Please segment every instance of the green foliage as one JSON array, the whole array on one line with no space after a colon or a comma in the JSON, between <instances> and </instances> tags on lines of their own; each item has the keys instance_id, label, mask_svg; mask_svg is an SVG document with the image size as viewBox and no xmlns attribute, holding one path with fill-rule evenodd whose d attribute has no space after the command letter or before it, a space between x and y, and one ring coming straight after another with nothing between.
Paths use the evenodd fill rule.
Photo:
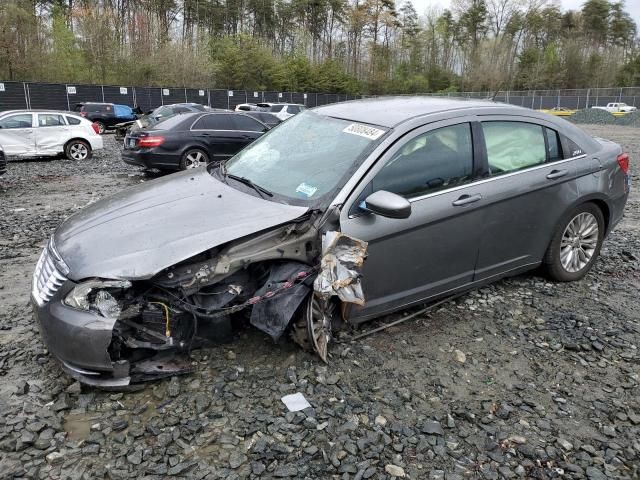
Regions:
<instances>
[{"instance_id":1,"label":"green foliage","mask_svg":"<svg viewBox=\"0 0 640 480\"><path fill-rule=\"evenodd\" d=\"M52 20L51 37L51 51L48 62L46 75L51 81L58 82L63 82L69 79L80 81L86 80L82 76L86 71L87 66L83 52L79 47L75 37L73 33L66 23L66 17L63 13L60 8L54 8Z\"/></svg>"},{"instance_id":2,"label":"green foliage","mask_svg":"<svg viewBox=\"0 0 640 480\"><path fill-rule=\"evenodd\" d=\"M618 76L617 80L620 86L636 86L640 85L640 53L638 53L623 66Z\"/></svg>"},{"instance_id":3,"label":"green foliage","mask_svg":"<svg viewBox=\"0 0 640 480\"><path fill-rule=\"evenodd\" d=\"M216 88L368 94L442 92L470 89L478 90L568 88L640 84L637 27L619 0L586 0L581 10L563 12L552 2L513 0L453 0L451 9L419 15L411 0L402 0L396 10L393 0L136 0L132 1L80 0L0 0L0 79L176 86L204 86Z\"/></svg>"}]
</instances>

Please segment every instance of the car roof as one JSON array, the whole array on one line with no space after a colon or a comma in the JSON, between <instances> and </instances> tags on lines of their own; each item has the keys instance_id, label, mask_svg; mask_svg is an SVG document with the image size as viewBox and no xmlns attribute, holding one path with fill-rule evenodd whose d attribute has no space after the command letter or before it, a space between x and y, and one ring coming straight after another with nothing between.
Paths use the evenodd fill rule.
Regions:
<instances>
[{"instance_id":1,"label":"car roof","mask_svg":"<svg viewBox=\"0 0 640 480\"><path fill-rule=\"evenodd\" d=\"M287 102L261 102L254 105L261 106L267 106L284 105L301 106L305 106L304 104Z\"/></svg>"},{"instance_id":2,"label":"car roof","mask_svg":"<svg viewBox=\"0 0 640 480\"><path fill-rule=\"evenodd\" d=\"M198 103L192 102L179 102L181 103L167 104L156 107L157 108L165 107L180 106L186 106L203 105Z\"/></svg>"},{"instance_id":3,"label":"car roof","mask_svg":"<svg viewBox=\"0 0 640 480\"><path fill-rule=\"evenodd\" d=\"M21 109L17 110L8 110L0 112L0 117L8 114L25 113L46 113L57 114L74 115L80 118L85 118L82 117L76 112L65 110L38 109Z\"/></svg>"},{"instance_id":4,"label":"car roof","mask_svg":"<svg viewBox=\"0 0 640 480\"><path fill-rule=\"evenodd\" d=\"M256 110L252 111L237 112L235 113L239 113L252 116L265 116L272 117L275 119L281 120L276 115L271 112L259 111L254 111Z\"/></svg>"},{"instance_id":5,"label":"car roof","mask_svg":"<svg viewBox=\"0 0 640 480\"><path fill-rule=\"evenodd\" d=\"M374 124L390 128L420 116L448 111L478 108L486 109L494 107L503 109L510 107L520 112L523 108L487 100L465 99L456 99L445 97L408 96L400 97L382 97L342 102L318 107L312 110L323 115L365 123Z\"/></svg>"}]
</instances>

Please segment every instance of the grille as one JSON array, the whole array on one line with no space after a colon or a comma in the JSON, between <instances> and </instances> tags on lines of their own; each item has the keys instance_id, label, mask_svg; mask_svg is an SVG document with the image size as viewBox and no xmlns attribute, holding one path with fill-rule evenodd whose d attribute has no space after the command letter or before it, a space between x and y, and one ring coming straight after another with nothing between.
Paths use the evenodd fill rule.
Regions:
<instances>
[{"instance_id":1,"label":"grille","mask_svg":"<svg viewBox=\"0 0 640 480\"><path fill-rule=\"evenodd\" d=\"M55 251L51 240L43 251L39 259L34 272L32 290L32 295L38 305L42 306L48 302L66 280L65 274L68 273L68 269L60 257Z\"/></svg>"}]
</instances>

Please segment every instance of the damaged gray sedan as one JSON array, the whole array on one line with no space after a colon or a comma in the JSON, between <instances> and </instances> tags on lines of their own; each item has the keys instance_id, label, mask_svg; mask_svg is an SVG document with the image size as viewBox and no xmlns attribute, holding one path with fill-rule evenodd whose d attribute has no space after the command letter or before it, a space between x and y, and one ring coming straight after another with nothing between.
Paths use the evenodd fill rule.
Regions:
<instances>
[{"instance_id":1,"label":"damaged gray sedan","mask_svg":"<svg viewBox=\"0 0 640 480\"><path fill-rule=\"evenodd\" d=\"M189 351L230 337L238 326L249 323L277 340L286 333L326 361L332 327L343 322L357 323L410 305L446 296L544 264L552 278L562 281L582 279L597 258L603 239L621 218L628 194L628 158L615 143L593 138L563 120L526 109L488 102L421 98L386 98L324 106L293 117L224 163L171 175L133 187L92 205L63 222L46 245L34 272L32 301L44 341L70 375L87 384L115 387L190 371Z\"/></svg>"}]
</instances>

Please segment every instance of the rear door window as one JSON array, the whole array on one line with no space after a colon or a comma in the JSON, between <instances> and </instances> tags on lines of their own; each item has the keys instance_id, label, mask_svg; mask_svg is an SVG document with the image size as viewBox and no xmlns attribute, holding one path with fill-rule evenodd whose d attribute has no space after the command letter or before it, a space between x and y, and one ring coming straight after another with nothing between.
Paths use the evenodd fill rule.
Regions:
<instances>
[{"instance_id":1,"label":"rear door window","mask_svg":"<svg viewBox=\"0 0 640 480\"><path fill-rule=\"evenodd\" d=\"M300 107L296 106L288 106L288 110L287 108L288 113L295 114L299 113L300 111Z\"/></svg>"},{"instance_id":2,"label":"rear door window","mask_svg":"<svg viewBox=\"0 0 640 480\"><path fill-rule=\"evenodd\" d=\"M65 124L62 115L54 114L38 114L38 127L49 127L64 126Z\"/></svg>"},{"instance_id":3,"label":"rear door window","mask_svg":"<svg viewBox=\"0 0 640 480\"><path fill-rule=\"evenodd\" d=\"M67 123L70 125L77 125L81 124L81 120L80 119L76 117L66 116Z\"/></svg>"},{"instance_id":4,"label":"rear door window","mask_svg":"<svg viewBox=\"0 0 640 480\"><path fill-rule=\"evenodd\" d=\"M384 190L410 198L433 192L465 183L473 177L473 146L470 125L467 123L432 130L408 140L380 171L372 181L372 191Z\"/></svg>"},{"instance_id":5,"label":"rear door window","mask_svg":"<svg viewBox=\"0 0 640 480\"><path fill-rule=\"evenodd\" d=\"M545 138L542 126L530 123L511 121L491 121L482 123L486 146L489 166L491 176L499 175L520 170L545 163L547 159Z\"/></svg>"},{"instance_id":6,"label":"rear door window","mask_svg":"<svg viewBox=\"0 0 640 480\"><path fill-rule=\"evenodd\" d=\"M563 159L562 149L558 134L556 131L545 127L545 133L547 145L548 161L552 162Z\"/></svg>"},{"instance_id":7,"label":"rear door window","mask_svg":"<svg viewBox=\"0 0 640 480\"><path fill-rule=\"evenodd\" d=\"M32 114L18 114L6 117L0 120L0 128L5 129L32 128Z\"/></svg>"},{"instance_id":8,"label":"rear door window","mask_svg":"<svg viewBox=\"0 0 640 480\"><path fill-rule=\"evenodd\" d=\"M210 114L201 117L193 126L191 130L236 130L232 114Z\"/></svg>"},{"instance_id":9,"label":"rear door window","mask_svg":"<svg viewBox=\"0 0 640 480\"><path fill-rule=\"evenodd\" d=\"M259 121L244 115L240 114L235 116L235 126L237 130L260 132L264 131L265 127Z\"/></svg>"}]
</instances>

